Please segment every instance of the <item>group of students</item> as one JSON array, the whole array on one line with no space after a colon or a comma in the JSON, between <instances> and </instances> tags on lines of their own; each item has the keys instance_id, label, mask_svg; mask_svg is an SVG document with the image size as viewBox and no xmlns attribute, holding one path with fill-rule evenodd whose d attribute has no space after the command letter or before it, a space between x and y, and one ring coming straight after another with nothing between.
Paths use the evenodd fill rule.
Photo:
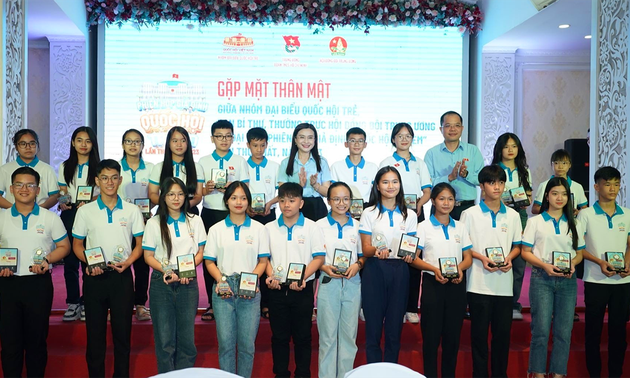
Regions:
<instances>
[{"instance_id":1,"label":"group of students","mask_svg":"<svg viewBox=\"0 0 630 378\"><path fill-rule=\"evenodd\" d=\"M51 167L36 158L39 142L33 130L20 130L14 137L19 159L0 168L0 207L0 245L19 249L18 270L0 270L0 337L4 376L20 376L25 357L28 376L43 376L46 364L46 338L53 295L50 266L65 259L64 276L76 274L76 312L84 308L88 337L86 359L90 376L104 376L107 320L110 315L114 346L114 376L128 376L133 307L148 312L138 294L138 280L150 280L149 298L159 373L194 366L197 353L194 338L194 321L199 303L198 280L182 276L172 265L181 257L192 254L195 266L202 263L209 303L204 319L216 319L220 369L246 377L252 376L256 337L261 316L269 318L272 334L273 373L280 377L289 377L290 342L294 343L295 377L310 377L312 315L317 291L320 377L341 377L353 368L360 310L365 316L367 362L398 362L403 321L417 322L418 297L421 301L424 372L427 377L438 377L438 348L442 346L441 377L455 377L461 330L467 308L470 312L473 377L507 376L511 323L516 311L525 262L532 264L530 291L532 337L528 373L535 377L566 375L577 290L574 268L584 259L586 310L586 363L591 376L601 375L600 342L604 313L609 310L609 376L620 376L626 349L626 322L630 305L629 254L625 254L624 268L615 270L606 259L606 252L626 252L629 242L630 210L616 204L621 174L613 167L603 167L596 171L594 188L600 199L589 208L581 186L567 177L571 156L561 149L551 157L554 176L538 187L532 212L541 214L526 219L533 186L522 146L516 134L503 134L496 142L492 165L485 166L476 146L462 142L463 120L457 112L447 112L439 119L445 142L429 150L423 160L410 153L415 130L404 122L393 127L390 141L396 152L377 166L361 156L367 145L365 131L354 127L345 134L349 157L330 166L319 153L317 131L311 124L300 124L294 129L290 154L280 165L266 159L267 132L259 127L247 132L248 159L232 154L233 126L223 119L212 124L214 152L194 163L188 132L176 126L167 133L164 161L154 166L142 159L143 134L131 129L122 135L123 159L100 161L94 132L85 126L74 131L69 158L60 166L58 182ZM109 263L105 269L85 266L85 250L100 247ZM254 295L240 295L242 273L255 273L260 279ZM148 197L157 210L148 221L133 200ZM93 201L79 204L75 196L78 186L94 186ZM565 274L554 263L554 252L568 252L571 261ZM337 250L350 252L346 270L340 273L333 260ZM398 256L401 239L417 238L411 254ZM363 199L366 206L356 219L350 214L352 199ZM252 210L252 193L265 193L264 210ZM226 186L212 180L213 169L227 170ZM83 305L79 303L78 270L83 271ZM547 367L548 338L553 322L553 350ZM154 271L143 276L135 267L140 260ZM508 200L519 190L529 198L523 203ZM453 274L446 274L443 258L455 262ZM487 251L503 250L500 265ZM59 201L61 219L47 210ZM470 199L480 186L482 195L477 206ZM431 200L432 210L425 221L423 206ZM491 356L488 345L488 329L492 329ZM44 250L41 262L32 251ZM405 196L416 195L415 207Z\"/></svg>"}]
</instances>

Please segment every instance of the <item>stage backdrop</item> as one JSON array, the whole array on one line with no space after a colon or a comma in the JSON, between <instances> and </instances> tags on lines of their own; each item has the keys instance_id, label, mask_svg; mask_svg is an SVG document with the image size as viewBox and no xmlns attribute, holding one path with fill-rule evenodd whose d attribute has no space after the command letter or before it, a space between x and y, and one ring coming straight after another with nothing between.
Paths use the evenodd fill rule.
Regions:
<instances>
[{"instance_id":1,"label":"stage backdrop","mask_svg":"<svg viewBox=\"0 0 630 378\"><path fill-rule=\"evenodd\" d=\"M212 152L214 147L210 140L210 125L218 119L229 119L235 126L234 153L248 157L245 134L250 127L263 126L270 135L268 157L278 162L289 154L293 127L302 122L313 123L318 130L320 151L330 164L345 157L348 151L343 146L346 130L357 125L367 132L368 145L365 154L368 160L378 163L393 152L389 140L392 127L399 122L409 122L415 129L413 153L423 158L427 149L443 140L439 131L439 116L446 110L462 110L462 91L464 38L455 28L435 29L371 27L369 35L350 28L326 29L316 34L302 25L282 26L214 26L198 29L195 25L184 23L161 23L159 30L143 28L140 32L129 25L106 28L104 48L104 118L99 133L106 158L122 157L121 136L125 129L134 128L141 130L146 138L144 158L152 162L162 161L166 133L173 126L183 126L189 131L196 159Z\"/></svg>"}]
</instances>

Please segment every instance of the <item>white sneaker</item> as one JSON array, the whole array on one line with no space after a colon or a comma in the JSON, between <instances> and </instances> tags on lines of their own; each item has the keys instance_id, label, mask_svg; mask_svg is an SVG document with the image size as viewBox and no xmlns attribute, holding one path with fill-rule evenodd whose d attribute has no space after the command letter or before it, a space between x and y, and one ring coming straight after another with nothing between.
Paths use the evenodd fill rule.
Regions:
<instances>
[{"instance_id":1,"label":"white sneaker","mask_svg":"<svg viewBox=\"0 0 630 378\"><path fill-rule=\"evenodd\" d=\"M80 318L81 306L78 304L69 304L67 309L63 316L63 321L67 322L72 321L74 321Z\"/></svg>"},{"instance_id":2,"label":"white sneaker","mask_svg":"<svg viewBox=\"0 0 630 378\"><path fill-rule=\"evenodd\" d=\"M410 323L415 324L419 323L419 317L417 313L411 312L407 312L406 315L406 320Z\"/></svg>"},{"instance_id":3,"label":"white sneaker","mask_svg":"<svg viewBox=\"0 0 630 378\"><path fill-rule=\"evenodd\" d=\"M512 319L515 320L523 320L523 316L522 314L519 310L515 309L513 310Z\"/></svg>"},{"instance_id":4,"label":"white sneaker","mask_svg":"<svg viewBox=\"0 0 630 378\"><path fill-rule=\"evenodd\" d=\"M364 313L362 308L361 307L359 315L359 319L362 321L365 321L365 318Z\"/></svg>"}]
</instances>

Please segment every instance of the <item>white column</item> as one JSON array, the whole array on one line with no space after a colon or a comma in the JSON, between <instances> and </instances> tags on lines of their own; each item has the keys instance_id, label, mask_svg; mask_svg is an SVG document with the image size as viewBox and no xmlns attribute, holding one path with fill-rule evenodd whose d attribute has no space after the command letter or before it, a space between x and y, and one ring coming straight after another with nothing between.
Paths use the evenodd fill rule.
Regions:
<instances>
[{"instance_id":1,"label":"white column","mask_svg":"<svg viewBox=\"0 0 630 378\"><path fill-rule=\"evenodd\" d=\"M50 44L50 165L57 170L58 166L67 158L70 148L70 138L72 133L77 127L85 125L86 113L86 56L85 39L75 37L47 36Z\"/></svg>"}]
</instances>

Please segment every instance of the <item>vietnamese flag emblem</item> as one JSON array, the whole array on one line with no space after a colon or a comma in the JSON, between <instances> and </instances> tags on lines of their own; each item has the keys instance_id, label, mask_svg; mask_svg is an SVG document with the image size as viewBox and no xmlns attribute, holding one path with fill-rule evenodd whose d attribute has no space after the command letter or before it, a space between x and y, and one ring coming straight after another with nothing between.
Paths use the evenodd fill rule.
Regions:
<instances>
[{"instance_id":1,"label":"vietnamese flag emblem","mask_svg":"<svg viewBox=\"0 0 630 378\"><path fill-rule=\"evenodd\" d=\"M300 47L299 37L297 36L283 36L283 37L285 41L285 48L286 52L291 53L293 53L297 51Z\"/></svg>"}]
</instances>

